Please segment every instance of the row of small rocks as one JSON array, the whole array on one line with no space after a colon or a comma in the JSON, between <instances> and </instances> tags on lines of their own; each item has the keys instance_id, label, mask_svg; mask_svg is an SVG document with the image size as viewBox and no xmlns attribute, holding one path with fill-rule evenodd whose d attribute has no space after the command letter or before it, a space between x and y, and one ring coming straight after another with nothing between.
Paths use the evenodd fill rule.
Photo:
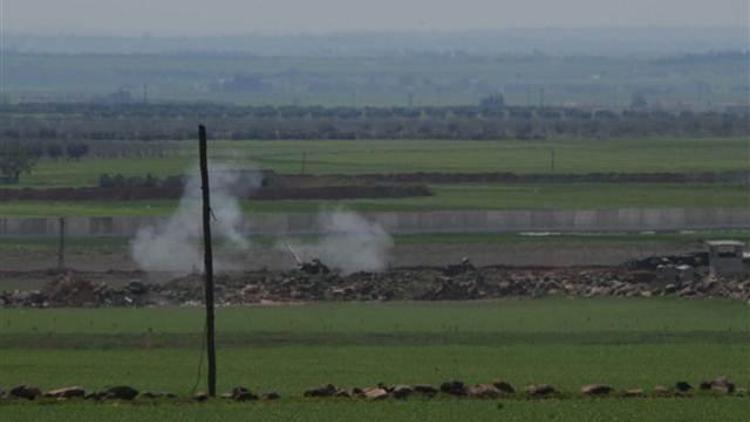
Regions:
<instances>
[{"instance_id":1,"label":"row of small rocks","mask_svg":"<svg viewBox=\"0 0 750 422\"><path fill-rule=\"evenodd\" d=\"M38 387L27 385L20 385L12 388L6 393L0 389L0 398L33 400L43 398L63 400L68 399L83 399L96 401L107 400L120 400L131 401L137 399L179 399L178 395L168 392L141 392L130 386L123 385L108 387L102 390L87 392L83 387L74 386L55 389L44 392ZM237 401L268 400L280 399L280 395L274 392L265 393L258 395L246 388L239 386L220 397ZM209 398L208 394L200 392L193 395L191 399L197 401L203 401Z\"/></svg>"},{"instance_id":2,"label":"row of small rocks","mask_svg":"<svg viewBox=\"0 0 750 422\"><path fill-rule=\"evenodd\" d=\"M432 398L439 394L457 397L465 397L481 399L495 399L507 397L548 398L561 398L567 395L549 384L538 384L530 385L518 392L515 387L506 381L502 380L497 380L491 383L468 385L461 381L450 381L442 383L439 387L425 384L409 385L394 385L390 386L382 384L372 387L344 389L330 384L310 389L305 392L305 397L330 397L359 398L373 400L378 400L390 398L405 399L411 396L418 396ZM644 397L649 396L649 392L639 388L629 389L619 391L607 384L589 384L580 388L580 395L587 397ZM737 389L734 384L725 377L720 377L713 380L700 382L699 386L700 390L723 394L736 394L746 395L747 391L743 389ZM663 386L655 386L650 393L651 396L682 396L689 395L695 388L687 382L680 381L671 388Z\"/></svg>"},{"instance_id":3,"label":"row of small rocks","mask_svg":"<svg viewBox=\"0 0 750 422\"><path fill-rule=\"evenodd\" d=\"M386 385L381 383L372 387L344 389L328 384L305 391L304 396L315 398L355 398L371 400L396 399L406 399L413 396L418 397L432 398L440 394L449 396L482 399L494 399L514 397L543 398L562 398L567 396L548 383L531 385L520 391L507 381L497 380L492 383L468 385L461 381L447 381L437 387L429 384L403 385ZM0 388L0 397L11 399L21 399L32 400L43 398L62 400L69 399L107 400L162 399L178 399L177 395L165 392L141 392L130 386L114 386L99 391L87 392L84 388L76 386L55 389L44 392L38 387L26 385L18 385L4 394ZM583 386L580 390L580 395L587 397L655 397L688 396L695 388L687 382L680 381L672 387L656 386L649 393L639 388L619 391L607 384L591 384ZM721 394L747 395L746 389L737 389L735 385L725 377L720 377L713 380L701 382L698 389ZM223 399L237 401L276 400L280 398L279 394L271 392L258 395L245 387L239 386L220 396ZM206 393L200 392L190 398L195 401L204 401L210 399Z\"/></svg>"}]
</instances>

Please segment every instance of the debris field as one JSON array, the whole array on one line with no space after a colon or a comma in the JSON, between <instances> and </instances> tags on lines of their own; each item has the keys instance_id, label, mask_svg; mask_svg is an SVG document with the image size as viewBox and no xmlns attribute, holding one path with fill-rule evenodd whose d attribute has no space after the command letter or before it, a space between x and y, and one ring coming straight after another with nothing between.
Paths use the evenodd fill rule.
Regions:
<instances>
[{"instance_id":1,"label":"debris field","mask_svg":"<svg viewBox=\"0 0 750 422\"><path fill-rule=\"evenodd\" d=\"M594 297L605 296L628 297L672 296L694 298L716 297L750 301L750 275L719 277L708 275L704 268L685 265L653 265L653 261L631 262L626 265L611 267L522 268L516 267L475 267L467 259L461 264L436 267L393 268L383 272L360 272L346 275L330 269L318 261L301 265L298 269L287 271L258 271L220 274L216 276L216 303L222 306L273 303L288 303L322 301L444 301L477 300L510 297L542 297L549 296ZM0 292L0 307L86 307L179 306L200 305L203 300L203 277L197 273L172 279L165 283L146 283L143 273L134 273L131 281L123 287L113 287L73 271L64 271L40 290L17 290Z\"/></svg>"}]
</instances>

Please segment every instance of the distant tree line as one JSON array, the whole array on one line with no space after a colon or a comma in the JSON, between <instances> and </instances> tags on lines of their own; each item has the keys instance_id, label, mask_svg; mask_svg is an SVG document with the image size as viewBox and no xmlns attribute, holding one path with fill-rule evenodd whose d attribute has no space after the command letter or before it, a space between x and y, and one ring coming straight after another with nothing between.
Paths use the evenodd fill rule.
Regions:
<instances>
[{"instance_id":1,"label":"distant tree line","mask_svg":"<svg viewBox=\"0 0 750 422\"><path fill-rule=\"evenodd\" d=\"M747 136L750 132L750 115L747 108L723 112L669 112L649 109L636 100L631 109L620 111L557 107L528 107L506 106L501 96L489 96L476 106L415 107L323 107L313 106L253 107L201 104L111 105L73 104L36 104L0 106L0 140L19 140L64 141L63 151L52 145L44 153L50 156L78 158L90 152L86 149L77 149L69 143L96 140L128 141L177 140L194 139L198 121L210 126L213 138L230 139L453 139L460 140L581 138ZM168 149L156 148L143 155L157 155L168 153Z\"/></svg>"},{"instance_id":2,"label":"distant tree line","mask_svg":"<svg viewBox=\"0 0 750 422\"><path fill-rule=\"evenodd\" d=\"M59 143L28 142L15 139L0 141L0 182L14 184L20 182L20 176L25 173L31 173L39 159L46 157L52 159L59 159L65 157L72 160L78 160L87 154L89 150L88 144L84 143L67 143L63 144Z\"/></svg>"},{"instance_id":3,"label":"distant tree line","mask_svg":"<svg viewBox=\"0 0 750 422\"><path fill-rule=\"evenodd\" d=\"M750 51L711 51L713 52L685 54L677 56L655 59L653 62L657 64L682 65L698 64L711 63L709 64L724 63L732 63L746 66L750 58Z\"/></svg>"},{"instance_id":4,"label":"distant tree line","mask_svg":"<svg viewBox=\"0 0 750 422\"><path fill-rule=\"evenodd\" d=\"M145 176L125 176L119 173L115 174L104 173L99 176L98 186L102 188L122 188L145 187L152 187L181 188L184 182L184 176L169 176L161 178L155 176L149 173Z\"/></svg>"}]
</instances>

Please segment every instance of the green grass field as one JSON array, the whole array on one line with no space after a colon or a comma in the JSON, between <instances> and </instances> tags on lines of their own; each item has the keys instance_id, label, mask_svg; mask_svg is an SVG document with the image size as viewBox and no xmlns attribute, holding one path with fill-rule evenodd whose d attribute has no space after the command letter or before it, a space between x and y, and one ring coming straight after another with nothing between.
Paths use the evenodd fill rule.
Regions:
<instances>
[{"instance_id":1,"label":"green grass field","mask_svg":"<svg viewBox=\"0 0 750 422\"><path fill-rule=\"evenodd\" d=\"M305 157L304 172L314 174L346 174L412 172L493 172L550 173L552 151L554 150L556 173L625 172L684 172L750 170L750 140L743 138L709 138L705 139L637 139L542 141L390 141L386 140L336 141L214 141L210 146L214 160L230 162L293 174L303 171L303 153ZM196 165L197 146L186 142L182 153L164 158L83 159L79 161L41 161L31 174L22 178L21 187L84 186L95 185L102 173L119 173L132 176L144 176L148 173L160 176L181 174Z\"/></svg>"},{"instance_id":2,"label":"green grass field","mask_svg":"<svg viewBox=\"0 0 750 422\"><path fill-rule=\"evenodd\" d=\"M720 398L619 400L485 401L439 400L371 403L300 399L302 390L328 381L344 387L380 383L434 383L457 378L471 383L503 377L518 386L545 381L571 393L587 382L607 382L618 388L649 387L685 380L693 383L725 373L743 387L750 384L750 308L745 303L720 300L651 299L647 300L599 299L593 300L556 298L540 300L508 300L468 303L326 304L280 307L221 308L218 312L220 391L241 383L259 391L276 390L285 397L279 402L242 405L211 403L204 405L99 405L67 403L55 406L28 404L0 404L0 412L15 420L45 420L73 418L80 420L221 420L257 417L266 420L456 420L566 420L573 421L626 420L680 421L705 420L739 420L746 412L749 398ZM195 383L201 345L201 310L192 308L154 309L0 310L0 374L4 384L30 383L50 387L77 383L94 389L112 383L126 383L150 390L166 390L187 394Z\"/></svg>"},{"instance_id":3,"label":"green grass field","mask_svg":"<svg viewBox=\"0 0 750 422\"><path fill-rule=\"evenodd\" d=\"M426 421L454 421L458 420L527 422L550 421L566 421L587 422L620 421L673 422L724 420L728 421L741 420L747 409L747 399L725 399L701 398L695 399L617 401L607 400L564 401L550 400L534 402L528 401L505 403L451 400L438 402L410 401L402 402L354 403L291 402L280 406L274 403L242 404L227 404L215 403L197 406L173 405L122 406L117 404L90 406L68 405L46 406L15 406L3 409L13 416L13 421L28 422L63 420L90 421L140 421L149 420L172 421L243 421L250 420L273 421L356 421L365 420L380 421L384 420L421 422Z\"/></svg>"},{"instance_id":4,"label":"green grass field","mask_svg":"<svg viewBox=\"0 0 750 422\"><path fill-rule=\"evenodd\" d=\"M750 207L750 193L747 187L736 185L682 184L554 184L520 185L485 184L481 185L432 185L433 196L402 198L361 199L330 201L318 200L242 201L242 208L247 213L296 212L316 212L334 207L363 212L392 211L473 210L528 209L584 209L676 207L699 208L726 207ZM14 201L0 202L0 217L69 216L153 216L168 215L176 209L178 200L154 200L150 201Z\"/></svg>"},{"instance_id":5,"label":"green grass field","mask_svg":"<svg viewBox=\"0 0 750 422\"><path fill-rule=\"evenodd\" d=\"M750 170L750 139L726 139L648 139L537 141L216 141L211 146L213 161L272 170L282 173L347 174L409 172L488 172L549 173L553 149L556 173L624 172L701 172ZM480 209L663 207L748 207L750 202L747 188L738 185L704 184L585 184L513 184L441 185L431 186L435 196L393 199L365 199L337 201L339 205L358 211L406 211ZM31 174L23 176L21 184L16 186L34 188L95 186L103 173L142 176L150 173L160 177L181 174L195 166L195 152L188 142L177 154L161 158L83 159L79 161L42 160ZM0 216L112 216L165 215L174 209L176 201L85 202L15 201L0 203ZM328 201L248 201L242 205L246 212L318 212Z\"/></svg>"}]
</instances>

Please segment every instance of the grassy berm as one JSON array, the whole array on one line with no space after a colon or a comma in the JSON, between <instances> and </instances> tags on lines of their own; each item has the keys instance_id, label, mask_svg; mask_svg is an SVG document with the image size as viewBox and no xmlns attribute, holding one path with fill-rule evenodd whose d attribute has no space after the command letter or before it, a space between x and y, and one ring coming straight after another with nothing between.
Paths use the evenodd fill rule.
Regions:
<instances>
[{"instance_id":1,"label":"grassy berm","mask_svg":"<svg viewBox=\"0 0 750 422\"><path fill-rule=\"evenodd\" d=\"M310 420L333 421L373 420L414 421L496 420L521 421L738 421L746 419L750 401L747 396L714 396L698 394L691 398L587 399L574 395L566 399L534 400L518 399L484 400L442 398L371 402L359 400L302 398L304 390L329 382L341 387L370 386L379 383L438 383L456 379L475 384L503 377L518 388L534 383L549 383L563 391L575 393L586 383L607 383L618 389L641 387L650 392L655 385L673 386L679 380L696 385L702 380L725 374L740 387L750 386L750 306L739 301L662 299L553 299L472 302L340 304L221 308L218 312L220 393L242 384L256 392L277 391L283 399L272 402L235 403L219 400L200 403L137 400L133 403L76 401L40 403L0 400L0 419L11 421L73 420L78 421L120 420L124 421L245 420L281 421ZM202 390L205 371L198 377L202 343L202 314L199 308L118 309L0 309L0 384L6 387L22 383L37 385L45 389L78 384L92 390L115 384L129 384L143 391L169 391L187 397L198 380Z\"/></svg>"}]
</instances>

